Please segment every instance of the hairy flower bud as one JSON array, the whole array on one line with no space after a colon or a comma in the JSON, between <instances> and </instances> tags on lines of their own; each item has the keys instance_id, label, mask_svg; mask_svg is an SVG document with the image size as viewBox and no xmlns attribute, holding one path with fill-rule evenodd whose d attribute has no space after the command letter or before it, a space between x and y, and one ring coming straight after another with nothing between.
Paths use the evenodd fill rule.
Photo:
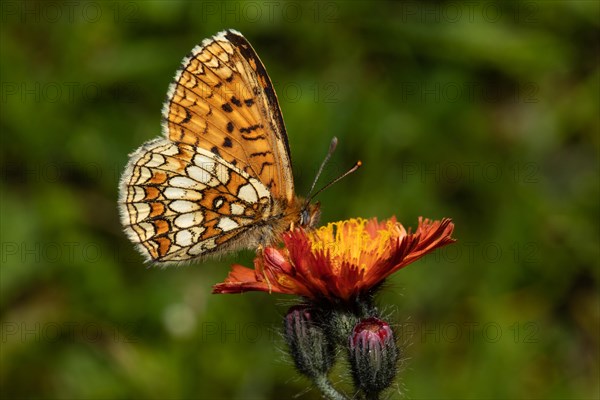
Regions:
<instances>
[{"instance_id":1,"label":"hairy flower bud","mask_svg":"<svg viewBox=\"0 0 600 400\"><path fill-rule=\"evenodd\" d=\"M330 340L325 331L316 320L316 309L303 305L298 305L290 308L284 320L285 326L285 338L296 367L299 372L312 378L326 375L334 362L335 356L335 347L332 341Z\"/></svg>"},{"instance_id":2,"label":"hairy flower bud","mask_svg":"<svg viewBox=\"0 0 600 400\"><path fill-rule=\"evenodd\" d=\"M399 356L393 333L388 323L377 318L372 317L363 320L356 325L349 340L349 356L355 384L367 394L377 394L389 387L392 383L396 374L398 357Z\"/></svg>"}]
</instances>

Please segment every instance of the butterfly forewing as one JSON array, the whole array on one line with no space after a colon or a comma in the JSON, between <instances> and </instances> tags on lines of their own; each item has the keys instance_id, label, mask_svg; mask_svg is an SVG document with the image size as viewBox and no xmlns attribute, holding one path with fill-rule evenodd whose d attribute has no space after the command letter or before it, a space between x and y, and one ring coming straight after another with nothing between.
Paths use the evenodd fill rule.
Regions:
<instances>
[{"instance_id":1,"label":"butterfly forewing","mask_svg":"<svg viewBox=\"0 0 600 400\"><path fill-rule=\"evenodd\" d=\"M185 58L169 89L163 111L163 132L166 137L149 141L132 154L121 182L120 193L121 219L128 236L148 259L159 262L178 262L272 242L290 221L298 220L298 200L295 196L288 143L282 117L273 87L262 63L248 42L240 33L231 30L222 32L198 46Z\"/></svg>"},{"instance_id":2,"label":"butterfly forewing","mask_svg":"<svg viewBox=\"0 0 600 400\"><path fill-rule=\"evenodd\" d=\"M247 40L240 34L233 31L225 31L197 46L183 61L181 67L169 89L167 101L163 110L163 126L165 135L172 141L186 143L203 148L212 152L251 175L256 177L268 187L274 197L290 201L294 195L294 191L286 133L278 103L272 85L263 65Z\"/></svg>"}]
</instances>

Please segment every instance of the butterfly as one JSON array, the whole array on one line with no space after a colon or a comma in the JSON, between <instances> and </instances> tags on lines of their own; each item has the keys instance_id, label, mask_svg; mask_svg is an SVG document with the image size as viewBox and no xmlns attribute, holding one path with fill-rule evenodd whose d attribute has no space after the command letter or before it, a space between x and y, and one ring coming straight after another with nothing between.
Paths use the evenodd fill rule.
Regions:
<instances>
[{"instance_id":1,"label":"butterfly","mask_svg":"<svg viewBox=\"0 0 600 400\"><path fill-rule=\"evenodd\" d=\"M320 212L318 203L311 204L295 194L290 151L285 127L275 91L263 64L249 42L236 30L226 30L206 39L186 56L169 87L162 112L162 136L147 142L129 156L129 160L120 182L119 208L125 232L147 260L159 263L178 263L226 253L243 248L255 249L277 242L283 232L296 226L311 228L317 224Z\"/></svg>"}]
</instances>

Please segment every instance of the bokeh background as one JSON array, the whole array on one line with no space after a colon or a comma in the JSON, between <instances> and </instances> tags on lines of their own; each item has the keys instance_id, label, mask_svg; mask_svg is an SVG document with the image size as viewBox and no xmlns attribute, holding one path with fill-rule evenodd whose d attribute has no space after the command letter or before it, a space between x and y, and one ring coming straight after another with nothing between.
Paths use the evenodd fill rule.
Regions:
<instances>
[{"instance_id":1,"label":"bokeh background","mask_svg":"<svg viewBox=\"0 0 600 400\"><path fill-rule=\"evenodd\" d=\"M322 193L323 223L356 216L385 218L395 215L407 226L416 226L418 217L453 217L458 242L395 274L378 300L396 326L404 357L403 368L389 398L531 398L590 399L599 397L599 91L599 3L594 1L454 2L219 2L215 1L73 2L3 1L1 8L1 302L0 381L2 398L71 399L243 399L320 398L294 371L279 333L282 317L295 299L265 294L210 295L212 285L223 280L232 261L250 265L253 253L245 251L217 261L164 270L147 267L122 232L117 213L117 184L129 153L160 133L160 112L166 89L183 56L204 38L226 28L237 28L249 39L264 62L278 93L289 135L298 194L305 194L334 134L341 142L324 179L331 179L361 158L364 168ZM337 387L350 388L343 361L331 376Z\"/></svg>"}]
</instances>

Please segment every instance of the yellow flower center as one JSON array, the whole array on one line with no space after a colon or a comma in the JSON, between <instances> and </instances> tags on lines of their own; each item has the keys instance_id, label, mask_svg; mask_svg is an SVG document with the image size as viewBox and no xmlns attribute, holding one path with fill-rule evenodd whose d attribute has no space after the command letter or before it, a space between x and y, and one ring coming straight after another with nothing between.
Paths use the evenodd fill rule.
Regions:
<instances>
[{"instance_id":1,"label":"yellow flower center","mask_svg":"<svg viewBox=\"0 0 600 400\"><path fill-rule=\"evenodd\" d=\"M309 233L309 239L311 243L311 249L314 253L321 251L327 254L335 271L338 271L342 262L350 263L363 270L367 269L379 259L384 258L390 249L389 244L391 238L398 236L401 232L397 224L389 221L384 229L377 227L376 232L368 232L367 227L368 220L360 218L343 221L333 222Z\"/></svg>"}]
</instances>

